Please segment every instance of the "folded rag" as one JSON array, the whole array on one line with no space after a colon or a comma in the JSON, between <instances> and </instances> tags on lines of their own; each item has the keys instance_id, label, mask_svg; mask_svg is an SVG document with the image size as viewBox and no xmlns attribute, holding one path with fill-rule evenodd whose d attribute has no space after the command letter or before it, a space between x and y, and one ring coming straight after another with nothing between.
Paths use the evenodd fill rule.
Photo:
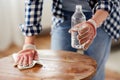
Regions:
<instances>
[{"instance_id":1,"label":"folded rag","mask_svg":"<svg viewBox=\"0 0 120 80\"><path fill-rule=\"evenodd\" d=\"M26 69L31 68L35 66L35 64L37 64L41 65L40 61L33 60L32 64L28 66L23 66L15 64L16 65L13 65L18 67L18 69L23 70L21 69ZM17 61L17 58L18 54L16 53L15 52L12 56L15 62Z\"/></svg>"}]
</instances>

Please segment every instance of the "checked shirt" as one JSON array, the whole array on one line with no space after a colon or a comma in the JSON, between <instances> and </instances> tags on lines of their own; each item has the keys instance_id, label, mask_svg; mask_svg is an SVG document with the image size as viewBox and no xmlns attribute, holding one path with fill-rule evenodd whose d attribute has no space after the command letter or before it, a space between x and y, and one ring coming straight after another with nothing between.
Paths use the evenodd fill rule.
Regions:
<instances>
[{"instance_id":1,"label":"checked shirt","mask_svg":"<svg viewBox=\"0 0 120 80\"><path fill-rule=\"evenodd\" d=\"M97 3L96 0L88 0L88 1L90 4L91 8L93 8L93 10L94 14L96 10L101 9L108 11L110 15L107 18L101 25L101 26L104 30L104 31L108 33L108 35L112 37L113 39L118 40L120 37L120 0L99 0ZM30 36L37 35L41 32L42 28L40 21L41 22L42 11L43 5L43 0L25 0L25 20L24 24L21 24L20 27L22 31L25 36ZM62 0L53 0L52 9L53 19L52 17L53 26L58 25L64 21L64 13L62 11Z\"/></svg>"}]
</instances>

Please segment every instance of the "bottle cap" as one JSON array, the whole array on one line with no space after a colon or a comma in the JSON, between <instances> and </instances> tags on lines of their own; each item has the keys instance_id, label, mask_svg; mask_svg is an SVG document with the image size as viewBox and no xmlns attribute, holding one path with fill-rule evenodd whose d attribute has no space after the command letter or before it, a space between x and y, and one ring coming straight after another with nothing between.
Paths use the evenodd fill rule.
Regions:
<instances>
[{"instance_id":1,"label":"bottle cap","mask_svg":"<svg viewBox=\"0 0 120 80\"><path fill-rule=\"evenodd\" d=\"M77 11L81 11L82 10L82 6L80 5L76 5L76 9Z\"/></svg>"}]
</instances>

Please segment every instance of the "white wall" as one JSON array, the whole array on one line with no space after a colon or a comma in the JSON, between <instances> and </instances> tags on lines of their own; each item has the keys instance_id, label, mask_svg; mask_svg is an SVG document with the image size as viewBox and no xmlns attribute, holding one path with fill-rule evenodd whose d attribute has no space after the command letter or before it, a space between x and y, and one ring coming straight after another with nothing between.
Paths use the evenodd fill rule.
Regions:
<instances>
[{"instance_id":1,"label":"white wall","mask_svg":"<svg viewBox=\"0 0 120 80\"><path fill-rule=\"evenodd\" d=\"M44 7L43 11L42 20L43 28L47 28L50 27L51 23L51 8L52 0L44 0L44 6L42 7Z\"/></svg>"},{"instance_id":2,"label":"white wall","mask_svg":"<svg viewBox=\"0 0 120 80\"><path fill-rule=\"evenodd\" d=\"M9 47L10 44L13 43L19 46L22 46L23 42L24 41L23 36L19 28L18 29L19 24L24 23L24 0L0 0L0 51L3 50L4 50ZM51 22L51 6L52 0L44 0L44 4L43 17L42 16L43 20L42 18L43 30L44 30L48 28L50 28Z\"/></svg>"},{"instance_id":3,"label":"white wall","mask_svg":"<svg viewBox=\"0 0 120 80\"><path fill-rule=\"evenodd\" d=\"M43 28L41 34L41 35L50 33L51 23L51 19L52 15L51 12L51 8L52 0L44 0L43 10L42 17L42 23L41 21L42 27Z\"/></svg>"}]
</instances>

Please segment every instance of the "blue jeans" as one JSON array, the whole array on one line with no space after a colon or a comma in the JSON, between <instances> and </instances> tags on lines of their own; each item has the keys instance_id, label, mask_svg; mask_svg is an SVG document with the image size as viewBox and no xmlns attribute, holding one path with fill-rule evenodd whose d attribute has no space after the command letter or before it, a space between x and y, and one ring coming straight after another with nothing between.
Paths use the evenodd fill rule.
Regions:
<instances>
[{"instance_id":1,"label":"blue jeans","mask_svg":"<svg viewBox=\"0 0 120 80\"><path fill-rule=\"evenodd\" d=\"M104 80L105 76L105 72L104 72L106 60L107 60L110 52L111 43L111 39L107 34L102 28L98 28L97 31L97 35L93 42L90 46L85 52L84 50L84 54L89 56L96 60L97 64L97 70L96 74L93 78L92 80ZM71 17L73 13L73 12L64 11L65 19L63 23L61 23L57 26L52 27L51 36L51 49L54 50L59 50L74 51L74 52L77 51L77 50L71 47L71 35L72 34L68 33L68 31L71 27ZM92 13L90 12L86 12L88 13L85 13L87 19L91 18Z\"/></svg>"}]
</instances>

